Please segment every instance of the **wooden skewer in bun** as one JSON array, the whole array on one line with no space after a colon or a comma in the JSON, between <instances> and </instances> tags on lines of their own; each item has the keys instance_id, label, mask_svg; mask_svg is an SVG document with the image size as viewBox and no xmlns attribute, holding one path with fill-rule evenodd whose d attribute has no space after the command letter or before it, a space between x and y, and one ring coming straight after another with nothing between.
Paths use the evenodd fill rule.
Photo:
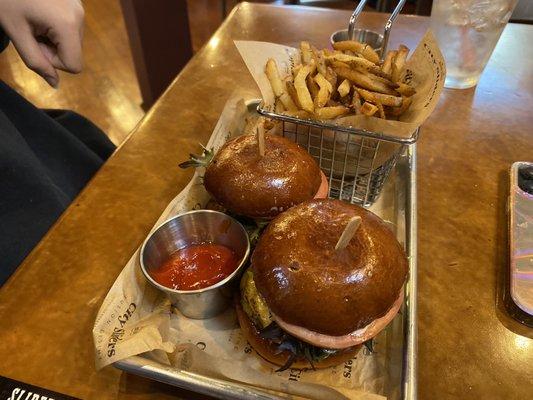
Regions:
<instances>
[{"instance_id":1,"label":"wooden skewer in bun","mask_svg":"<svg viewBox=\"0 0 533 400\"><path fill-rule=\"evenodd\" d=\"M264 157L265 153L265 132L264 123L262 122L258 124L257 130L257 134L258 150L260 157Z\"/></svg>"},{"instance_id":2,"label":"wooden skewer in bun","mask_svg":"<svg viewBox=\"0 0 533 400\"><path fill-rule=\"evenodd\" d=\"M341 250L345 248L348 244L355 234L361 223L362 219L358 216L353 216L350 220L346 226L337 243L336 242L335 250Z\"/></svg>"}]
</instances>

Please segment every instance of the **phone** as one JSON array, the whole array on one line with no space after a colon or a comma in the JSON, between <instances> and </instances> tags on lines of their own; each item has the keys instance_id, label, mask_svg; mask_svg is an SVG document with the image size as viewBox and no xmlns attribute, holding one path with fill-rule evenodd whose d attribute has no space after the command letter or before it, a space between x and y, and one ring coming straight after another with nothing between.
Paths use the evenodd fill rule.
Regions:
<instances>
[{"instance_id":1,"label":"phone","mask_svg":"<svg viewBox=\"0 0 533 400\"><path fill-rule=\"evenodd\" d=\"M513 301L519 309L533 317L533 162L516 162L511 166L510 177L509 218L510 272L510 294Z\"/></svg>"}]
</instances>

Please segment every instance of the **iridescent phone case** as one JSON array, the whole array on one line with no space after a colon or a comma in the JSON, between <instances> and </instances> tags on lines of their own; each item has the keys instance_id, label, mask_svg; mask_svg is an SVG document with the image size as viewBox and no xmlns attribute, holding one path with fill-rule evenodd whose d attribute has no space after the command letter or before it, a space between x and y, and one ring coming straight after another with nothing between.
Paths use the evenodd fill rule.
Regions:
<instances>
[{"instance_id":1,"label":"iridescent phone case","mask_svg":"<svg viewBox=\"0 0 533 400\"><path fill-rule=\"evenodd\" d=\"M533 162L515 162L511 168L510 196L509 201L509 214L510 222L509 226L510 242L510 292L512 300L524 312L533 316Z\"/></svg>"}]
</instances>

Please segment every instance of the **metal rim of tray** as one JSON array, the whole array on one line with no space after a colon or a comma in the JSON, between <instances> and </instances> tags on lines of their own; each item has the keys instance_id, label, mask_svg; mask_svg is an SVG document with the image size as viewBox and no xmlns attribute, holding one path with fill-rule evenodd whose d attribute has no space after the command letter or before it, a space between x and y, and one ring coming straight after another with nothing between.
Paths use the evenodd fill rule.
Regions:
<instances>
[{"instance_id":1,"label":"metal rim of tray","mask_svg":"<svg viewBox=\"0 0 533 400\"><path fill-rule=\"evenodd\" d=\"M409 278L406 288L407 296L404 332L402 387L401 400L417 400L417 394L417 298L417 199L416 162L416 144L407 148L408 167L399 172L406 181L407 193L406 206L406 249L409 261ZM211 378L190 372L177 370L139 356L133 356L112 364L121 370L198 393L221 398L231 398L241 400L253 399L260 400L275 399L284 399L250 385Z\"/></svg>"}]
</instances>

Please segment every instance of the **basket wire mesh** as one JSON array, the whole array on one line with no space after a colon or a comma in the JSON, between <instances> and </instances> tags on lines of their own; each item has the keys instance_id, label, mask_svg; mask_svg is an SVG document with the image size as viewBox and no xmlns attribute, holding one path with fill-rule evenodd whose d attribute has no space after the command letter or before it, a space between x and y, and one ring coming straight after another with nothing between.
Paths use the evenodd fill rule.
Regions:
<instances>
[{"instance_id":1,"label":"basket wire mesh","mask_svg":"<svg viewBox=\"0 0 533 400\"><path fill-rule=\"evenodd\" d=\"M329 197L369 206L376 201L387 177L407 145L398 144L384 146L382 140L322 128L318 126L301 124L281 120L283 136L297 143L306 149L317 161L329 182Z\"/></svg>"}]
</instances>

